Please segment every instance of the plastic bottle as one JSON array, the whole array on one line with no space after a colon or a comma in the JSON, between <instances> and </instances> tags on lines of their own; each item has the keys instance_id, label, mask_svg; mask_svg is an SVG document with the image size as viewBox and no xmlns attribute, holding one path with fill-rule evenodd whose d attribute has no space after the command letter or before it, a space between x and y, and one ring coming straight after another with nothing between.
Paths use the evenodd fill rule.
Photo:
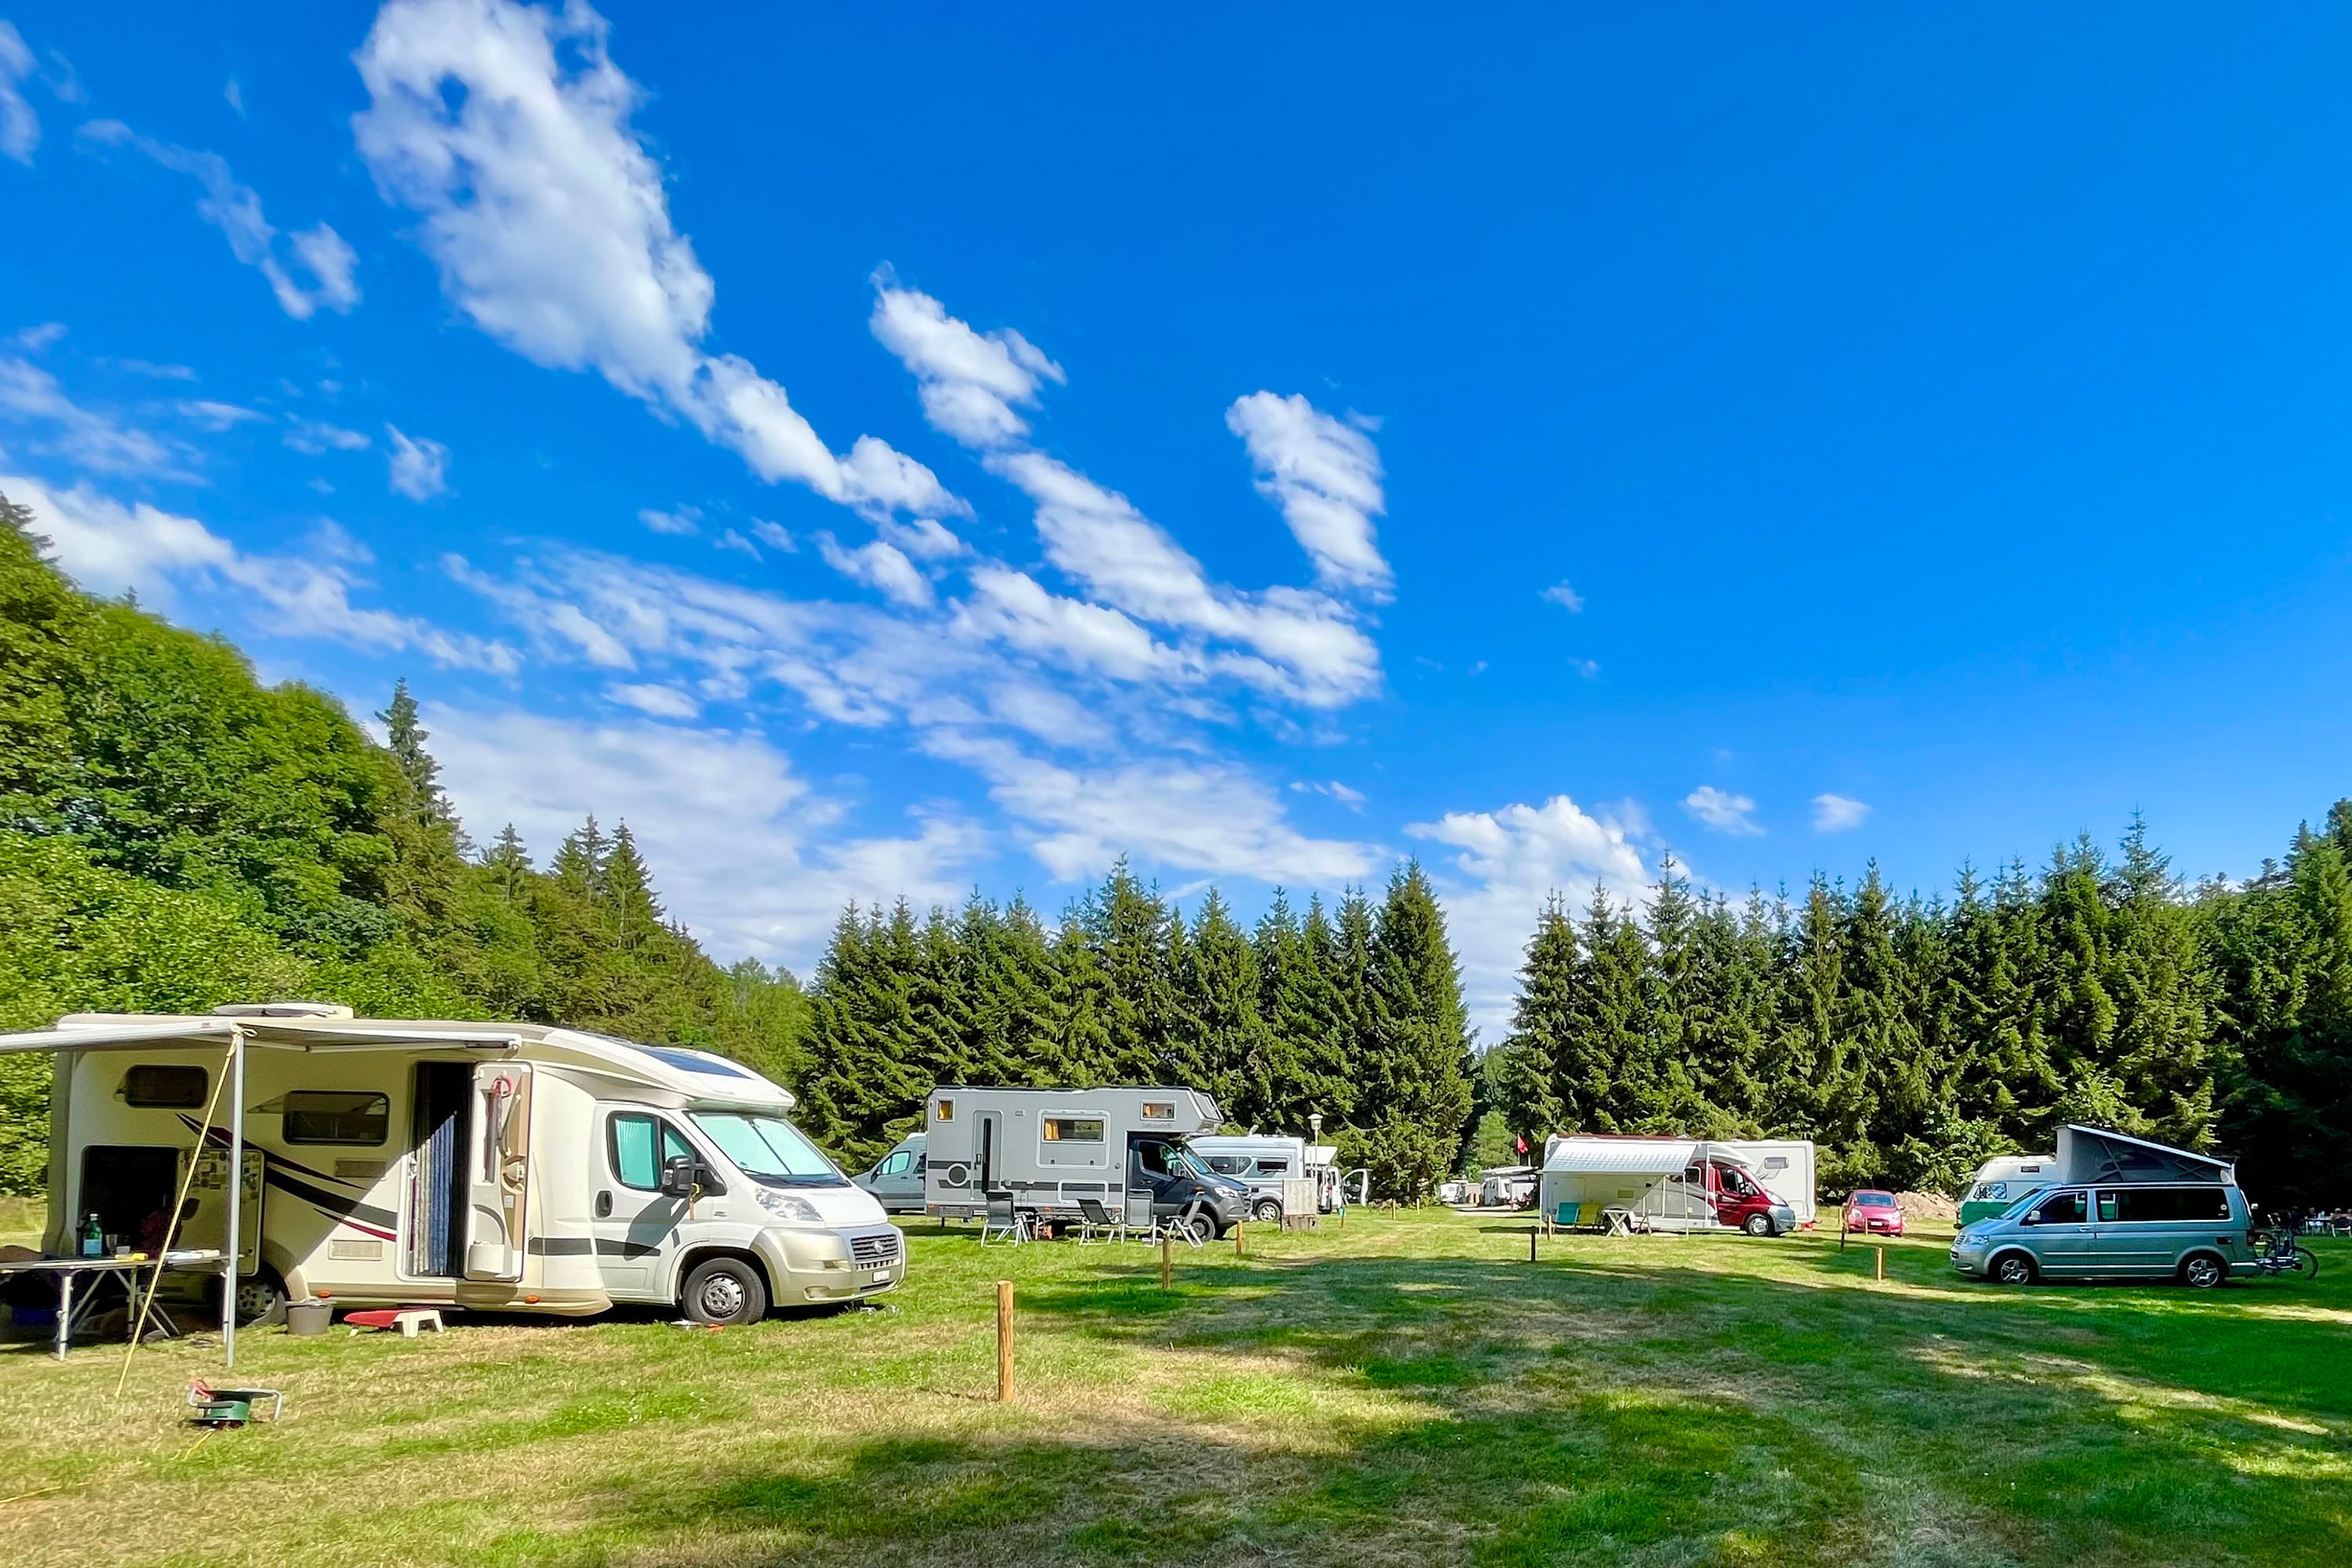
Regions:
<instances>
[{"instance_id":1,"label":"plastic bottle","mask_svg":"<svg viewBox=\"0 0 2352 1568\"><path fill-rule=\"evenodd\" d=\"M81 1254L87 1258L97 1258L102 1256L104 1248L104 1235L100 1216L93 1210L89 1215L81 1241Z\"/></svg>"}]
</instances>

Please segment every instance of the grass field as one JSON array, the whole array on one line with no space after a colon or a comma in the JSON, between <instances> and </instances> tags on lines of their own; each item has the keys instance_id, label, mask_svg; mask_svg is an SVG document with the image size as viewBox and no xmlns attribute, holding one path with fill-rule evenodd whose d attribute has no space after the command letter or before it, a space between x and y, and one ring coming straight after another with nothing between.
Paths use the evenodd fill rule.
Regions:
<instances>
[{"instance_id":1,"label":"grass field","mask_svg":"<svg viewBox=\"0 0 2352 1568\"><path fill-rule=\"evenodd\" d=\"M2352 1245L2322 1243L2318 1282L2256 1281L2202 1295L2170 1287L1981 1287L1949 1274L1940 1234L1888 1247L1886 1280L1832 1237L1547 1240L1530 1266L1524 1230L1463 1215L1358 1214L1337 1229L1180 1254L1177 1289L1163 1295L1145 1247L978 1247L969 1233L913 1226L910 1281L883 1310L786 1319L713 1334L651 1321L472 1323L440 1339L252 1337L239 1373L289 1391L287 1422L203 1437L179 1424L184 1381L217 1368L217 1352L182 1343L141 1352L123 1403L111 1398L121 1347L81 1350L62 1368L23 1345L0 1352L1 1537L26 1563L2352 1563ZM993 1404L993 1279L1019 1287L1019 1395Z\"/></svg>"}]
</instances>

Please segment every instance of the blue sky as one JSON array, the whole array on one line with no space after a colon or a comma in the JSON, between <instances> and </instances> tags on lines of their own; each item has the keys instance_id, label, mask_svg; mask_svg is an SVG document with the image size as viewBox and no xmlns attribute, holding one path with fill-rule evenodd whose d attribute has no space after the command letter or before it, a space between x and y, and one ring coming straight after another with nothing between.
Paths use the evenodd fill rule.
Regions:
<instances>
[{"instance_id":1,"label":"blue sky","mask_svg":"<svg viewBox=\"0 0 2352 1568\"><path fill-rule=\"evenodd\" d=\"M2234 32L2188 8L1626 13L1359 7L1192 13L517 5L485 0L398 0L383 7L1 8L0 488L34 505L79 577L237 638L268 677L311 679L368 710L401 673L421 691L458 803L478 835L513 817L540 853L589 808L646 837L670 902L716 949L808 966L843 899L1023 890L1054 910L1118 853L1187 898L1213 879L1249 914L1275 883L1327 891L1420 854L1445 890L1479 1017L1494 1032L1518 948L1547 887L1638 889L1667 851L1727 890L1882 868L1906 888L2147 816L2184 874L2247 873L2347 786L2347 17L2314 8Z\"/></svg>"}]
</instances>

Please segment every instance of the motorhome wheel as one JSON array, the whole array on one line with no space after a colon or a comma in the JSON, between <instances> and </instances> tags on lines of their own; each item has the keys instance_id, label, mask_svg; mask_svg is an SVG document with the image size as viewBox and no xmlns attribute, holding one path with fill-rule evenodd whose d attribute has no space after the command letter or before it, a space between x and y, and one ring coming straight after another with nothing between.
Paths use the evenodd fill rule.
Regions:
<instances>
[{"instance_id":1,"label":"motorhome wheel","mask_svg":"<svg viewBox=\"0 0 2352 1568\"><path fill-rule=\"evenodd\" d=\"M1744 1228L1751 1237L1770 1237L1773 1233L1773 1224L1770 1216L1763 1213L1756 1213L1748 1215L1744 1222Z\"/></svg>"},{"instance_id":2,"label":"motorhome wheel","mask_svg":"<svg viewBox=\"0 0 2352 1568\"><path fill-rule=\"evenodd\" d=\"M1269 1198L1262 1198L1254 1205L1251 1217L1255 1221L1265 1224L1278 1224L1284 1215L1279 1201Z\"/></svg>"},{"instance_id":3,"label":"motorhome wheel","mask_svg":"<svg viewBox=\"0 0 2352 1568\"><path fill-rule=\"evenodd\" d=\"M274 1326L283 1321L287 1300L282 1285L274 1272L265 1270L257 1274L239 1278L236 1288L237 1323L239 1327Z\"/></svg>"},{"instance_id":4,"label":"motorhome wheel","mask_svg":"<svg viewBox=\"0 0 2352 1568\"><path fill-rule=\"evenodd\" d=\"M764 1283L756 1266L739 1258L722 1258L705 1262L690 1272L682 1289L679 1305L684 1315L699 1324L730 1325L756 1322L765 1315L767 1303Z\"/></svg>"}]
</instances>

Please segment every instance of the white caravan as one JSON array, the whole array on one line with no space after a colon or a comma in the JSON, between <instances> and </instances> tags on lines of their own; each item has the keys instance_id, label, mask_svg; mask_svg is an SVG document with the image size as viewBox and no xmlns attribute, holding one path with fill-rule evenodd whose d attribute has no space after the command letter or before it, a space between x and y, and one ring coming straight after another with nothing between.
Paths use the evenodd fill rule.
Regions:
<instances>
[{"instance_id":1,"label":"white caravan","mask_svg":"<svg viewBox=\"0 0 2352 1568\"><path fill-rule=\"evenodd\" d=\"M1980 1165L1958 1206L1956 1222L1963 1226L1976 1220L2001 1213L2023 1198L2057 1183L2059 1167L2056 1154L1999 1156Z\"/></svg>"},{"instance_id":2,"label":"white caravan","mask_svg":"<svg viewBox=\"0 0 2352 1568\"><path fill-rule=\"evenodd\" d=\"M1263 1222L1279 1222L1286 1214L1328 1213L1343 1201L1336 1163L1337 1146L1311 1143L1298 1137L1254 1133L1234 1135L1213 1134L1191 1138L1188 1146L1212 1171L1239 1182L1252 1192L1251 1218Z\"/></svg>"},{"instance_id":3,"label":"white caravan","mask_svg":"<svg viewBox=\"0 0 2352 1568\"><path fill-rule=\"evenodd\" d=\"M905 1137L871 1167L853 1177L854 1184L872 1194L888 1213L920 1213L924 1211L927 1132L918 1131Z\"/></svg>"},{"instance_id":4,"label":"white caravan","mask_svg":"<svg viewBox=\"0 0 2352 1568\"><path fill-rule=\"evenodd\" d=\"M623 1302L661 1304L704 1322L752 1321L769 1307L848 1301L896 1287L904 1272L902 1238L872 1195L855 1187L787 1119L793 1097L744 1066L712 1054L541 1025L362 1020L340 1006L299 1003L221 1008L215 1016L75 1015L48 1030L0 1037L0 1050L55 1054L47 1248L66 1252L89 1215L126 1240L161 1232L190 1160L196 1161L193 1205L178 1246L219 1247L237 1236L240 1318L270 1315L288 1297L329 1299L337 1306L432 1304L581 1316ZM226 1196L231 1142L242 1149L243 1200L232 1232Z\"/></svg>"},{"instance_id":5,"label":"white caravan","mask_svg":"<svg viewBox=\"0 0 2352 1568\"><path fill-rule=\"evenodd\" d=\"M942 1085L926 1101L926 1213L943 1217L982 1218L991 1199L1009 1200L1017 1210L1041 1220L1077 1220L1085 1200L1095 1200L1108 1214L1171 1217L1191 1211L1202 1231L1221 1234L1249 1215L1252 1194L1237 1182L1212 1172L1187 1147L1189 1141L1222 1126L1222 1112L1210 1097L1186 1089L1121 1087L1045 1089Z\"/></svg>"}]
</instances>

